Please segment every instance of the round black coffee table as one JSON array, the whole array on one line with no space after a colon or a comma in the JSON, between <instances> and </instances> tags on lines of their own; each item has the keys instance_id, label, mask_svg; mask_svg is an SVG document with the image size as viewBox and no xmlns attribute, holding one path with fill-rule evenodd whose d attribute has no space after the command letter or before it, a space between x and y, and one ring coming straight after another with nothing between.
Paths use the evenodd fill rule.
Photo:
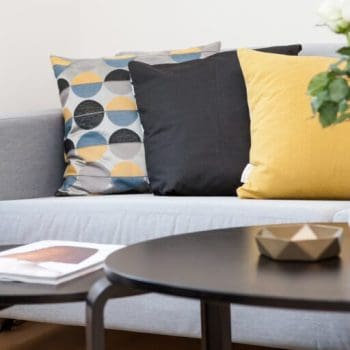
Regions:
<instances>
[{"instance_id":1,"label":"round black coffee table","mask_svg":"<svg viewBox=\"0 0 350 350\"><path fill-rule=\"evenodd\" d=\"M100 303L100 308L97 313L101 311L101 299L97 286L105 297L114 290L119 289L142 293L154 292L199 299L201 304L203 350L231 350L230 303L263 306L315 310L342 311L350 311L350 240L348 226L344 224L335 224L344 227L345 233L341 257L314 263L277 262L261 256L258 251L255 240L255 235L262 227L239 228L219 230L172 236L136 244L120 250L110 255L106 260L105 267L107 278L99 282L89 295L92 306L97 299ZM103 344L103 339L95 332L96 343L89 341L90 349L96 349ZM102 321L100 316L93 319L93 311L88 320L96 326L96 331L101 330L101 325L96 320Z\"/></svg>"}]
</instances>

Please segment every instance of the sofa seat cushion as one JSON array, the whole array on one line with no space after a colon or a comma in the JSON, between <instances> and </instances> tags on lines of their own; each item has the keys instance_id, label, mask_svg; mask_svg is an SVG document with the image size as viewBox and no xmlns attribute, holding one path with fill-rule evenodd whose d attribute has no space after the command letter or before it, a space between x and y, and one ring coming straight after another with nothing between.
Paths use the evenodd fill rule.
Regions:
<instances>
[{"instance_id":1,"label":"sofa seat cushion","mask_svg":"<svg viewBox=\"0 0 350 350\"><path fill-rule=\"evenodd\" d=\"M233 342L264 346L271 348L302 350L350 350L350 315L346 313L306 311L236 305L231 305L232 338ZM146 295L109 301L105 314L105 322L106 328L177 336L200 337L200 307L198 301L155 294ZM22 305L9 308L0 312L0 317L75 325L85 325L85 312L83 303L69 303L71 304L47 305Z\"/></svg>"},{"instance_id":2,"label":"sofa seat cushion","mask_svg":"<svg viewBox=\"0 0 350 350\"><path fill-rule=\"evenodd\" d=\"M245 200L234 197L159 197L148 194L142 195L121 195L86 197L51 197L38 199L7 201L0 201L0 243L14 243L29 242L42 239L59 239L128 244L161 236L208 229L260 224L299 222L333 221L346 216L338 214L343 213L350 207L350 202L340 201ZM296 349L319 350L334 349L345 350L350 349L348 314L297 311L232 305L232 318L233 340L237 342L264 345L271 347ZM107 328L196 337L200 335L199 306L198 301L153 294L111 301L106 309L106 324ZM84 325L84 305L79 304L55 305L16 306L2 311L0 317L5 317L77 325Z\"/></svg>"},{"instance_id":3,"label":"sofa seat cushion","mask_svg":"<svg viewBox=\"0 0 350 350\"><path fill-rule=\"evenodd\" d=\"M25 243L45 239L56 239L121 244L131 244L136 242L168 235L212 229L252 225L280 223L309 222L329 222L333 221L337 213L350 207L350 202L346 201L247 200L234 197L162 197L149 194L81 197L54 197L9 201L0 201L0 244L9 243Z\"/></svg>"}]
</instances>

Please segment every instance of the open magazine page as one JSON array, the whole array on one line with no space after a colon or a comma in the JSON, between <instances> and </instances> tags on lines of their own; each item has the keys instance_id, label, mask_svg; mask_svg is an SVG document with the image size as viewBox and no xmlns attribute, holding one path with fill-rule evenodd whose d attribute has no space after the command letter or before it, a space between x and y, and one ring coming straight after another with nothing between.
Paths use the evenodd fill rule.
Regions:
<instances>
[{"instance_id":1,"label":"open magazine page","mask_svg":"<svg viewBox=\"0 0 350 350\"><path fill-rule=\"evenodd\" d=\"M101 268L106 257L114 251L123 247L120 245L110 245L89 243L62 241L51 241L42 241L26 245L5 251L0 253L0 280L5 281L17 281L38 283L57 284L70 279L78 277Z\"/></svg>"}]
</instances>

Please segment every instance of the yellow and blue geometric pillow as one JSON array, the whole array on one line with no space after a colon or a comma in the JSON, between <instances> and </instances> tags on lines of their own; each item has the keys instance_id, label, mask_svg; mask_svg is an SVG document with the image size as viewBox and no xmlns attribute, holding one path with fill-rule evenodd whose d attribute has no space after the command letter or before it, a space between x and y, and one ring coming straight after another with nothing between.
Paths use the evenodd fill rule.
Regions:
<instances>
[{"instance_id":1,"label":"yellow and blue geometric pillow","mask_svg":"<svg viewBox=\"0 0 350 350\"><path fill-rule=\"evenodd\" d=\"M190 49L153 53L131 53L96 59L69 59L51 55L51 60L58 85L63 111L65 130L64 142L67 167L64 176L64 181L57 193L63 195L79 195L142 192L149 192L149 186L146 168L143 140L143 132L138 113L128 70L128 63L132 60L136 60L151 64L176 63L207 57L220 51L220 43L214 43L209 45Z\"/></svg>"}]
</instances>

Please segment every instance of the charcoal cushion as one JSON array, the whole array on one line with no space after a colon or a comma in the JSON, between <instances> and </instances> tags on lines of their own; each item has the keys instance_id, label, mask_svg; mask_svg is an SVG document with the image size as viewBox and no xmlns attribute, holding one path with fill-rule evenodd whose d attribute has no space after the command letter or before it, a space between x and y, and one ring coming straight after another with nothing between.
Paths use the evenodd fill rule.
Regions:
<instances>
[{"instance_id":1,"label":"charcoal cushion","mask_svg":"<svg viewBox=\"0 0 350 350\"><path fill-rule=\"evenodd\" d=\"M174 65L165 64L153 66L135 61L128 63L143 127L147 169L152 191L160 195L198 195L215 196L234 195L237 187L241 184L240 179L242 171L249 160L250 136L249 112L244 81L236 51L226 51L201 60L195 60ZM301 49L300 45L261 49L268 52L292 55L297 55Z\"/></svg>"}]
</instances>

